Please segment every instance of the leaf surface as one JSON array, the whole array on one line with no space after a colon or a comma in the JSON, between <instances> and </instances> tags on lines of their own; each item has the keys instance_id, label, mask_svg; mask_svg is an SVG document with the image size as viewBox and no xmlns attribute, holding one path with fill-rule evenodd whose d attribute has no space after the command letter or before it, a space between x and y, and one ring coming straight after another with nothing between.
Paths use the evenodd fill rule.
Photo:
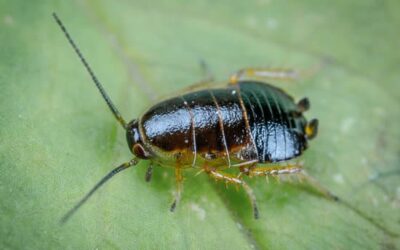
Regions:
<instances>
[{"instance_id":1,"label":"leaf surface","mask_svg":"<svg viewBox=\"0 0 400 250\"><path fill-rule=\"evenodd\" d=\"M0 2L0 139L0 248L5 249L35 248L104 249L325 249L394 249L399 247L400 221L400 162L399 55L398 48L399 4L395 1L337 1L330 3L312 0L294 1L160 1L104 1L43 2L39 3L16 1ZM276 83L298 99L307 95L312 105L307 118L318 117L321 131L303 157L306 167L310 174L343 199L342 204L326 200L303 185L255 179L248 180L258 199L261 216L257 221L252 218L251 208L243 191L210 181L203 175L195 176L195 170L185 173L185 188L182 201L174 215L168 211L174 188L173 168L156 166L152 183L143 182L147 163L141 163L134 169L121 173L96 193L66 225L60 226L59 219L102 177L113 167L130 159L131 155L126 145L124 132L114 120L81 64L51 17L53 10L59 14L111 97L126 119L136 118L150 105L200 80L203 76L198 62L205 60L219 80L223 81L237 69L250 66L288 67L311 73L296 83Z\"/></svg>"}]
</instances>

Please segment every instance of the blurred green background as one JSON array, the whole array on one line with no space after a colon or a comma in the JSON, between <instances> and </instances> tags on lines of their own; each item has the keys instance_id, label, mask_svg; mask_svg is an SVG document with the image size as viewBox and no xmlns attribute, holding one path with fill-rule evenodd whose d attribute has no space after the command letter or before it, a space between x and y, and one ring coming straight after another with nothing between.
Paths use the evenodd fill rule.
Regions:
<instances>
[{"instance_id":1,"label":"blurred green background","mask_svg":"<svg viewBox=\"0 0 400 250\"><path fill-rule=\"evenodd\" d=\"M400 1L358 0L319 1L315 0L289 1L262 0L250 1L171 0L147 1L12 1L0 0L0 249L325 249L395 249L400 247L400 108L400 51ZM284 67L305 70L319 68L316 72L299 82L279 85L298 98L308 96L312 105L307 118L317 117L320 121L320 133L304 156L307 171L343 199L345 203L334 203L314 194L296 183L268 183L262 178L249 180L259 201L261 217L257 222L252 217L251 208L243 191L210 181L203 175L194 177L195 171L186 172L185 188L182 201L174 215L168 211L174 188L173 169L156 167L152 183L143 182L147 163L118 175L103 188L63 227L58 222L63 214L114 166L130 159L131 155L126 145L124 133L108 110L84 69L50 15L56 11L68 28L122 114L128 119L135 118L151 104L201 79L200 60L206 61L218 79L224 81L233 72L243 67L258 66Z\"/></svg>"}]
</instances>

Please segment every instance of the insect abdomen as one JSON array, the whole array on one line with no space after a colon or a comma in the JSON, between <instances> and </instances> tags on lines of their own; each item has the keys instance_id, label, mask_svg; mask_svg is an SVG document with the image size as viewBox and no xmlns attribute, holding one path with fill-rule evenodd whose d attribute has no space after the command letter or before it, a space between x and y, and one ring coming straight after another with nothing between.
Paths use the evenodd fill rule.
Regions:
<instances>
[{"instance_id":1,"label":"insect abdomen","mask_svg":"<svg viewBox=\"0 0 400 250\"><path fill-rule=\"evenodd\" d=\"M256 161L261 162L272 162L289 159L299 155L305 146L304 128L306 121L296 110L297 108L292 99L280 90L267 84L254 82L242 82L227 88L202 90L190 93L164 101L154 106L140 118L144 136L150 145L166 152L190 154L194 158L193 165L196 161L196 158L201 157L210 160L221 158L227 159L225 164L230 165L236 162Z\"/></svg>"},{"instance_id":2,"label":"insect abdomen","mask_svg":"<svg viewBox=\"0 0 400 250\"><path fill-rule=\"evenodd\" d=\"M258 158L259 162L276 162L291 159L301 154L306 147L307 143L304 133L304 128L306 124L306 120L299 111L293 99L281 90L265 83L249 82L242 82L238 84L240 89L242 99L246 110L254 144L257 149Z\"/></svg>"}]
</instances>

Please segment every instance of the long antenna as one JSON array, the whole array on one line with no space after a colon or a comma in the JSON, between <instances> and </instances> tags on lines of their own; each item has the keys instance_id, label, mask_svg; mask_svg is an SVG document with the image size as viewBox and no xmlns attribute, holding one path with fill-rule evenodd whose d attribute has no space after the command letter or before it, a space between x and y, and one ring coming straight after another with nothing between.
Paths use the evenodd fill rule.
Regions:
<instances>
[{"instance_id":1,"label":"long antenna","mask_svg":"<svg viewBox=\"0 0 400 250\"><path fill-rule=\"evenodd\" d=\"M70 35L61 21L56 14L57 13L53 13L53 16L55 20L61 29L64 34L83 64L90 75L93 81L97 87L107 104L111 111L114 115L115 117L123 127L125 130L126 128L126 123L122 116L114 105L113 103L105 91L99 80L97 78L93 72L91 68L85 59L77 46Z\"/></svg>"},{"instance_id":2,"label":"long antenna","mask_svg":"<svg viewBox=\"0 0 400 250\"><path fill-rule=\"evenodd\" d=\"M122 164L114 169L101 179L84 197L71 209L61 218L60 222L63 224L68 221L69 218L87 201L95 192L97 190L105 183L115 175L123 170L135 165L138 163L138 159L133 159L130 161Z\"/></svg>"}]
</instances>

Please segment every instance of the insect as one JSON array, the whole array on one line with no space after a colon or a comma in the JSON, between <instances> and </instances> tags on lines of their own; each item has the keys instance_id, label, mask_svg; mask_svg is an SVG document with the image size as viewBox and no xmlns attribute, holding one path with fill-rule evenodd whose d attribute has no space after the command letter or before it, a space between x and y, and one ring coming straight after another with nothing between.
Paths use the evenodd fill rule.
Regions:
<instances>
[{"instance_id":1,"label":"insect","mask_svg":"<svg viewBox=\"0 0 400 250\"><path fill-rule=\"evenodd\" d=\"M304 172L301 163L279 164L300 156L308 146L308 141L317 135L318 120L314 119L308 122L302 114L310 107L308 99L304 98L295 103L293 98L280 89L269 84L255 79L288 78L293 77L293 72L288 70L274 70L249 68L238 71L227 82L223 88L208 88L191 91L161 102L149 108L142 116L127 123L112 102L57 15L53 16L90 75L114 116L125 130L129 148L134 155L133 159L115 168L102 179L61 219L65 223L90 197L95 191L116 174L138 164L142 160L149 160L150 164L146 174L146 182L151 179L154 164L173 167L175 171L176 191L170 210L174 211L181 198L183 183L182 170L189 168L197 168L209 175L211 178L242 186L251 202L255 219L259 217L255 195L249 185L243 180L243 176L275 176L287 174L299 174L326 196L335 200L337 198ZM239 169L239 175L228 174L223 171L229 168Z\"/></svg>"}]
</instances>

